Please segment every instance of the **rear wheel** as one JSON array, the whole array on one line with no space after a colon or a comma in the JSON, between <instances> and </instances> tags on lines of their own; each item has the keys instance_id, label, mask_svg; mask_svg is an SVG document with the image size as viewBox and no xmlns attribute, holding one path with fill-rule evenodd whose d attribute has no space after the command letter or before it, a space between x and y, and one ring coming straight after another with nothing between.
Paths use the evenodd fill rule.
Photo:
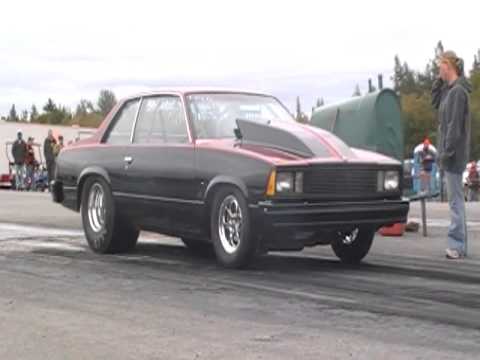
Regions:
<instances>
[{"instance_id":1,"label":"rear wheel","mask_svg":"<svg viewBox=\"0 0 480 360\"><path fill-rule=\"evenodd\" d=\"M97 253L111 253L126 252L134 249L140 232L125 218L119 213L115 211L115 206L110 187L106 181L100 177L89 177L85 182L83 188L81 205L81 212L84 231L90 248Z\"/></svg>"},{"instance_id":2,"label":"rear wheel","mask_svg":"<svg viewBox=\"0 0 480 360\"><path fill-rule=\"evenodd\" d=\"M256 241L251 226L250 217L247 202L241 191L233 187L222 187L215 193L211 209L211 235L216 256L220 264L226 267L233 268L240 268L244 267L250 263L254 256L256 251Z\"/></svg>"},{"instance_id":3,"label":"rear wheel","mask_svg":"<svg viewBox=\"0 0 480 360\"><path fill-rule=\"evenodd\" d=\"M361 262L363 258L367 255L371 247L375 235L375 231L373 228L365 227L360 227L347 232L338 232L334 241L331 245L334 252L341 261L348 264L357 264Z\"/></svg>"}]
</instances>

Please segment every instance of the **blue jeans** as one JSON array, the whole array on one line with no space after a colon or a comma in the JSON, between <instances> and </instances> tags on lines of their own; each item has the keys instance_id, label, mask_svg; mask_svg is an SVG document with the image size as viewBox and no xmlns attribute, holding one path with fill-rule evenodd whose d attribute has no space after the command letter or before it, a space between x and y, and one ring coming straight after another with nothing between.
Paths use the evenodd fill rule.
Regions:
<instances>
[{"instance_id":1,"label":"blue jeans","mask_svg":"<svg viewBox=\"0 0 480 360\"><path fill-rule=\"evenodd\" d=\"M448 195L451 219L451 223L448 232L448 248L456 250L461 254L466 254L467 248L467 238L466 215L465 202L462 178L462 174L459 174L445 171L445 175L447 184L447 191Z\"/></svg>"},{"instance_id":2,"label":"blue jeans","mask_svg":"<svg viewBox=\"0 0 480 360\"><path fill-rule=\"evenodd\" d=\"M35 176L34 165L27 165L26 168L26 178L27 184L25 185L28 185L30 190L35 190Z\"/></svg>"},{"instance_id":3,"label":"blue jeans","mask_svg":"<svg viewBox=\"0 0 480 360\"><path fill-rule=\"evenodd\" d=\"M15 179L16 189L22 189L24 188L25 170L25 165L23 164L15 164Z\"/></svg>"}]
</instances>

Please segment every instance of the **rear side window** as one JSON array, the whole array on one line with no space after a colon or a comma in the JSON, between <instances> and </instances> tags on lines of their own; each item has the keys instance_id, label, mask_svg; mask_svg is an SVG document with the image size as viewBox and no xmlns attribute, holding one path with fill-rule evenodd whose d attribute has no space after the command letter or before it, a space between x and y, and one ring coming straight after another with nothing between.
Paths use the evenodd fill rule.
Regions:
<instances>
[{"instance_id":1,"label":"rear side window","mask_svg":"<svg viewBox=\"0 0 480 360\"><path fill-rule=\"evenodd\" d=\"M130 142L132 128L133 126L138 109L140 100L137 99L126 102L123 106L115 116L113 127L111 128L105 143L112 144L129 144Z\"/></svg>"},{"instance_id":2,"label":"rear side window","mask_svg":"<svg viewBox=\"0 0 480 360\"><path fill-rule=\"evenodd\" d=\"M148 144L181 144L189 142L188 131L182 102L179 96L152 96L143 99L135 129L134 139L134 143Z\"/></svg>"}]
</instances>

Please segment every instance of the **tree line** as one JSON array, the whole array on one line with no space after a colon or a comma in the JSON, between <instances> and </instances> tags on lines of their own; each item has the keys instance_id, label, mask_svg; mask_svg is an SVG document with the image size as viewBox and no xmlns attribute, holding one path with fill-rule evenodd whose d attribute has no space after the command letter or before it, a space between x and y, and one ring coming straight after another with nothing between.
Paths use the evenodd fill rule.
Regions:
<instances>
[{"instance_id":1,"label":"tree line","mask_svg":"<svg viewBox=\"0 0 480 360\"><path fill-rule=\"evenodd\" d=\"M433 82L439 76L438 59L444 51L443 43L439 41L434 49L433 56L421 71L412 70L406 61L401 61L400 56L395 55L392 80L394 89L399 96L403 113L405 128L405 158L412 157L413 149L427 137L435 144L437 139L437 116L431 105L431 98L430 93ZM5 120L10 121L60 125L78 125L82 127L98 127L102 120L115 105L117 100L112 90L102 89L96 103L86 99L81 99L74 112L60 104L56 104L50 97L39 113L36 106L32 105L31 109L18 112L13 104ZM472 69L464 75L472 85L473 90L471 96L472 132L472 159L480 159L480 49L473 57ZM302 110L300 98L297 96L296 107L296 118L298 122L309 123L309 118ZM312 108L312 112L325 104L323 98L318 98ZM361 96L360 87L356 85L352 96ZM371 85L368 92L377 90Z\"/></svg>"},{"instance_id":2,"label":"tree line","mask_svg":"<svg viewBox=\"0 0 480 360\"><path fill-rule=\"evenodd\" d=\"M11 122L26 122L42 124L61 125L77 125L81 127L98 127L104 118L116 104L117 100L113 91L106 89L101 90L95 105L92 101L85 99L81 99L74 112L65 106L56 103L49 97L47 101L40 112L34 103L29 110L23 110L18 113L14 103L11 108L8 115L5 120Z\"/></svg>"}]
</instances>

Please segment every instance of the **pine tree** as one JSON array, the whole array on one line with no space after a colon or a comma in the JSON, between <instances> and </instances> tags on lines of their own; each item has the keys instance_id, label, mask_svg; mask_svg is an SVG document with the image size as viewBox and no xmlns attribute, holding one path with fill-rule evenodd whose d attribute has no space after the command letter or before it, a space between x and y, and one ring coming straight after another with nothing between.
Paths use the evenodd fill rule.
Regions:
<instances>
[{"instance_id":1,"label":"pine tree","mask_svg":"<svg viewBox=\"0 0 480 360\"><path fill-rule=\"evenodd\" d=\"M21 116L20 121L23 122L28 122L29 118L29 115L28 110L23 110L21 114Z\"/></svg>"},{"instance_id":2,"label":"pine tree","mask_svg":"<svg viewBox=\"0 0 480 360\"><path fill-rule=\"evenodd\" d=\"M39 116L38 111L35 105L33 104L31 108L30 115L30 122L32 123L36 122L36 121L38 117Z\"/></svg>"},{"instance_id":3,"label":"pine tree","mask_svg":"<svg viewBox=\"0 0 480 360\"><path fill-rule=\"evenodd\" d=\"M434 50L434 58L426 65L424 73L418 73L417 76L418 80L418 84L421 89L425 91L429 91L432 87L433 83L439 74L439 67L438 62L444 52L444 48L442 42L440 40Z\"/></svg>"},{"instance_id":4,"label":"pine tree","mask_svg":"<svg viewBox=\"0 0 480 360\"><path fill-rule=\"evenodd\" d=\"M440 39L440 42L439 40L435 49L435 58L438 59L443 55L444 51L444 47L442 42Z\"/></svg>"},{"instance_id":5,"label":"pine tree","mask_svg":"<svg viewBox=\"0 0 480 360\"><path fill-rule=\"evenodd\" d=\"M404 62L403 67L403 77L404 75L403 81L400 88L400 92L403 94L410 94L415 92L418 90L416 84L416 77L414 72L410 70L409 66L408 66L407 62Z\"/></svg>"},{"instance_id":6,"label":"pine tree","mask_svg":"<svg viewBox=\"0 0 480 360\"><path fill-rule=\"evenodd\" d=\"M14 122L18 122L19 120L18 116L16 111L15 104L12 104L12 106L9 112L9 116L7 117L7 121Z\"/></svg>"},{"instance_id":7,"label":"pine tree","mask_svg":"<svg viewBox=\"0 0 480 360\"><path fill-rule=\"evenodd\" d=\"M392 80L394 84L394 90L397 92L401 92L402 84L403 86L404 76L404 69L401 63L400 59L398 55L396 55L394 59L394 64L395 62L394 69L394 74L392 78Z\"/></svg>"},{"instance_id":8,"label":"pine tree","mask_svg":"<svg viewBox=\"0 0 480 360\"><path fill-rule=\"evenodd\" d=\"M56 105L50 97L47 101L47 102L43 108L44 111L48 113L53 113L57 110L57 106Z\"/></svg>"}]
</instances>

